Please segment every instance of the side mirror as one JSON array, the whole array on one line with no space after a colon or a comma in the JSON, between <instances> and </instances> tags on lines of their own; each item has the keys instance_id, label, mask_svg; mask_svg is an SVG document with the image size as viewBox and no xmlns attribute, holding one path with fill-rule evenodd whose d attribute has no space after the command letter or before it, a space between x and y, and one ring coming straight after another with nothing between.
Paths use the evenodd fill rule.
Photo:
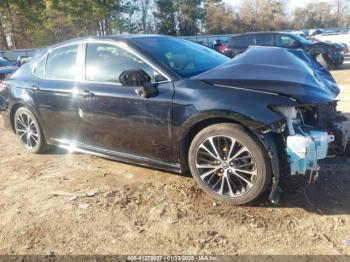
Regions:
<instances>
[{"instance_id":1,"label":"side mirror","mask_svg":"<svg viewBox=\"0 0 350 262\"><path fill-rule=\"evenodd\" d=\"M151 78L146 72L141 69L130 69L132 70L127 70L122 72L119 78L120 82L123 86L138 87L142 86L146 83L151 83Z\"/></svg>"},{"instance_id":2,"label":"side mirror","mask_svg":"<svg viewBox=\"0 0 350 262\"><path fill-rule=\"evenodd\" d=\"M144 98L148 98L154 96L158 94L158 90L153 83L152 85L151 78L146 72L141 69L133 69L131 70L127 70L123 72L122 73L119 78L120 82L123 86L137 87L139 87L135 89L135 93L139 96Z\"/></svg>"}]
</instances>

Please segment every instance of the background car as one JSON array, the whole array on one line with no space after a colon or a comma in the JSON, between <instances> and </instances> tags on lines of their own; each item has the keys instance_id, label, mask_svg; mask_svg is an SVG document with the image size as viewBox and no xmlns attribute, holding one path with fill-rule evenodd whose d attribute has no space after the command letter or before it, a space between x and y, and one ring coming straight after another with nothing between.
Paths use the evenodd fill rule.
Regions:
<instances>
[{"instance_id":1,"label":"background car","mask_svg":"<svg viewBox=\"0 0 350 262\"><path fill-rule=\"evenodd\" d=\"M19 67L28 62L29 62L32 57L28 56L18 56L17 59L17 66Z\"/></svg>"},{"instance_id":2,"label":"background car","mask_svg":"<svg viewBox=\"0 0 350 262\"><path fill-rule=\"evenodd\" d=\"M229 57L233 57L244 52L250 46L272 46L285 48L292 49L302 49L309 53L311 56L319 61L328 68L335 68L342 64L344 60L344 56L338 46L334 44L321 42L313 43L302 37L291 33L277 32L260 32L256 33L249 33L238 35L232 36L229 42L228 46L232 51Z\"/></svg>"},{"instance_id":3,"label":"background car","mask_svg":"<svg viewBox=\"0 0 350 262\"><path fill-rule=\"evenodd\" d=\"M0 57L0 93L4 88L4 86L3 81L7 78L14 72L16 71L18 67L14 66L11 62L6 59L2 57ZM3 106L4 102L2 97L0 95L0 111Z\"/></svg>"}]
</instances>

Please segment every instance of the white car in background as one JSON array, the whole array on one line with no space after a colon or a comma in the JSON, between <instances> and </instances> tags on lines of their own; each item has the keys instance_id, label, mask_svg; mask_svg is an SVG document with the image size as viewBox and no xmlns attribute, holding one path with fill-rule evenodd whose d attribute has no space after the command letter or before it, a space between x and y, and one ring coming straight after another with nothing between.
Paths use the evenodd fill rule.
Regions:
<instances>
[{"instance_id":1,"label":"white car in background","mask_svg":"<svg viewBox=\"0 0 350 262\"><path fill-rule=\"evenodd\" d=\"M327 33L316 35L314 37L321 41L325 42L328 41L335 43L344 43L348 46L350 46L350 32L345 32L341 33Z\"/></svg>"}]
</instances>

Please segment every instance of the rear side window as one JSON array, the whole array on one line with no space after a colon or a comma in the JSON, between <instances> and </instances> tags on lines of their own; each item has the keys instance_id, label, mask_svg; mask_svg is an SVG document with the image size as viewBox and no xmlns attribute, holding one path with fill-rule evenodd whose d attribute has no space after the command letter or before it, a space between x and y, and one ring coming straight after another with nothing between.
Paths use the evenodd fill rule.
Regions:
<instances>
[{"instance_id":1,"label":"rear side window","mask_svg":"<svg viewBox=\"0 0 350 262\"><path fill-rule=\"evenodd\" d=\"M273 46L273 38L271 34L258 34L260 35L256 35L256 45L261 46Z\"/></svg>"},{"instance_id":2,"label":"rear side window","mask_svg":"<svg viewBox=\"0 0 350 262\"><path fill-rule=\"evenodd\" d=\"M36 65L34 70L34 74L39 77L44 78L45 76L46 60L47 56L46 55L40 59L37 63L37 65Z\"/></svg>"},{"instance_id":3,"label":"rear side window","mask_svg":"<svg viewBox=\"0 0 350 262\"><path fill-rule=\"evenodd\" d=\"M245 47L247 47L251 45L255 45L254 36L242 36L238 37L234 37L231 39L231 43L230 46Z\"/></svg>"},{"instance_id":4,"label":"rear side window","mask_svg":"<svg viewBox=\"0 0 350 262\"><path fill-rule=\"evenodd\" d=\"M76 72L76 61L78 50L78 44L74 45L66 46L52 50L48 55L46 67L46 78L66 80L74 80L78 72Z\"/></svg>"}]
</instances>

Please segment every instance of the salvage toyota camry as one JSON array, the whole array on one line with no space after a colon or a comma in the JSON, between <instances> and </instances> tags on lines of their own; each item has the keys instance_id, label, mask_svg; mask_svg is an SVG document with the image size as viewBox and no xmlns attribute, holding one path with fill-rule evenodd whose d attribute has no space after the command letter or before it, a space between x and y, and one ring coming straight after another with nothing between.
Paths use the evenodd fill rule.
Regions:
<instances>
[{"instance_id":1,"label":"salvage toyota camry","mask_svg":"<svg viewBox=\"0 0 350 262\"><path fill-rule=\"evenodd\" d=\"M25 147L33 153L41 153L53 145L123 161L179 172L189 171L202 189L214 198L236 204L244 204L257 198L269 188L271 201L276 201L280 175L308 175L312 178L318 174L318 161L330 154L342 154L347 146L347 136L341 125L344 118L336 109L336 97L340 91L329 72L302 51L268 47L253 47L233 60L203 46L181 39L162 36L134 36L89 37L71 40L47 49L22 67L1 85L1 95L3 99L3 117L8 128L13 130Z\"/></svg>"}]
</instances>

